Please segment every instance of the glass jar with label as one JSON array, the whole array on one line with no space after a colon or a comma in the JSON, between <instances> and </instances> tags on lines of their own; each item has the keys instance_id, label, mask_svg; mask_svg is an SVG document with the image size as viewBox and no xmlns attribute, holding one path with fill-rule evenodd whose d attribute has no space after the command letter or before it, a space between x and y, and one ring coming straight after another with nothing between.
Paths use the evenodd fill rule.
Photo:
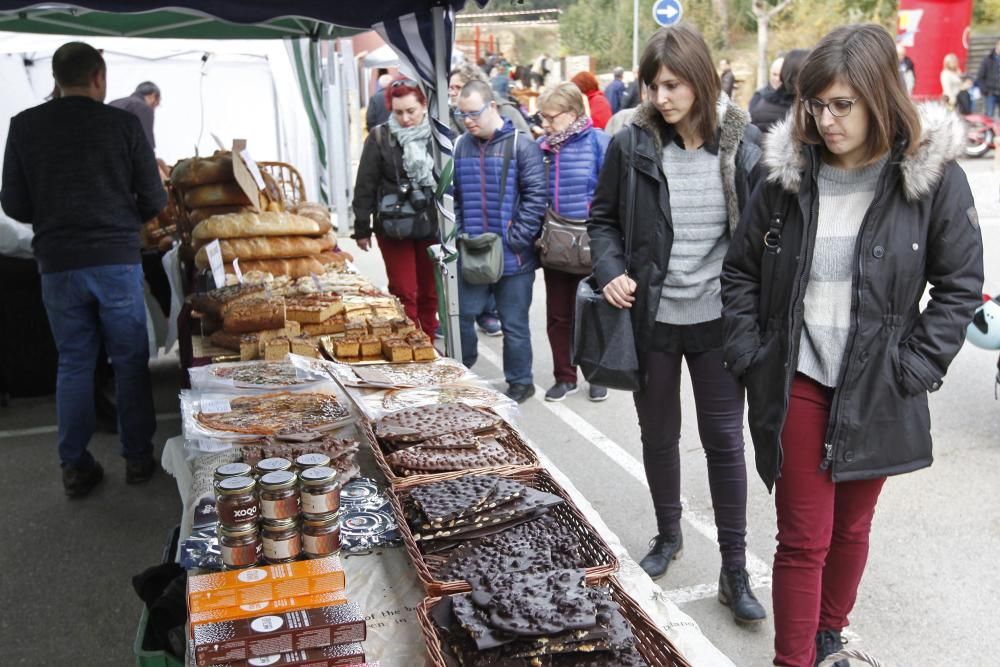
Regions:
<instances>
[{"instance_id":1,"label":"glass jar with label","mask_svg":"<svg viewBox=\"0 0 1000 667\"><path fill-rule=\"evenodd\" d=\"M273 457L260 460L256 465L256 472L259 478L271 472L284 471L288 471L292 469L292 464L289 460L279 457Z\"/></svg>"},{"instance_id":2,"label":"glass jar with label","mask_svg":"<svg viewBox=\"0 0 1000 667\"><path fill-rule=\"evenodd\" d=\"M338 553L341 547L341 530L339 513L305 518L302 524L302 539L303 551L307 558L320 558Z\"/></svg>"},{"instance_id":3,"label":"glass jar with label","mask_svg":"<svg viewBox=\"0 0 1000 667\"><path fill-rule=\"evenodd\" d=\"M331 514L338 511L340 504L340 486L337 480L337 471L329 467L322 466L307 469L301 472L299 476L301 484L301 505L303 513L310 516Z\"/></svg>"},{"instance_id":4,"label":"glass jar with label","mask_svg":"<svg viewBox=\"0 0 1000 667\"><path fill-rule=\"evenodd\" d=\"M216 510L219 522L224 525L237 525L256 522L259 512L258 500L255 494L257 483L252 477L246 476L225 477L215 483L216 501Z\"/></svg>"},{"instance_id":5,"label":"glass jar with label","mask_svg":"<svg viewBox=\"0 0 1000 667\"><path fill-rule=\"evenodd\" d=\"M214 480L217 481L230 477L251 477L254 469L248 464L240 462L234 462L221 465L214 472Z\"/></svg>"},{"instance_id":6,"label":"glass jar with label","mask_svg":"<svg viewBox=\"0 0 1000 667\"><path fill-rule=\"evenodd\" d=\"M221 554L224 565L230 569L239 569L253 566L258 563L262 554L262 546L256 523L247 523L232 526L220 525L218 529L218 536Z\"/></svg>"},{"instance_id":7,"label":"glass jar with label","mask_svg":"<svg viewBox=\"0 0 1000 667\"><path fill-rule=\"evenodd\" d=\"M329 466L331 460L329 456L321 453L309 453L298 456L295 460L295 465L299 472L311 468L325 466Z\"/></svg>"},{"instance_id":8,"label":"glass jar with label","mask_svg":"<svg viewBox=\"0 0 1000 667\"><path fill-rule=\"evenodd\" d=\"M297 483L297 478L294 473L287 471L270 472L259 479L260 517L266 520L273 521L288 519L296 517L300 510L300 493Z\"/></svg>"},{"instance_id":9,"label":"glass jar with label","mask_svg":"<svg viewBox=\"0 0 1000 667\"><path fill-rule=\"evenodd\" d=\"M302 539L297 521L293 518L276 521L265 521L262 525L262 538L263 554L266 561L271 564L290 562L299 558L302 552Z\"/></svg>"}]
</instances>

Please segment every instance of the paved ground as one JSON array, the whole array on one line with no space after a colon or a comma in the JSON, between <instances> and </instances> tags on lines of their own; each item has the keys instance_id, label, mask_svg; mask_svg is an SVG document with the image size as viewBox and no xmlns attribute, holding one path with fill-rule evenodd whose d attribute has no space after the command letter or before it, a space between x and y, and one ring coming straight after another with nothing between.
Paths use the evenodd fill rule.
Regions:
<instances>
[{"instance_id":1,"label":"paved ground","mask_svg":"<svg viewBox=\"0 0 1000 667\"><path fill-rule=\"evenodd\" d=\"M162 475L145 487L127 487L113 436L98 435L91 447L108 471L104 486L84 502L68 502L61 493L55 450L53 398L15 401L0 413L0 447L5 459L0 471L0 502L6 509L5 541L0 553L0 646L4 646L3 664L42 666L70 663L83 666L132 664L131 647L141 604L131 590L130 576L159 561L168 530L179 521L180 504L172 478ZM852 619L851 645L870 651L887 665L995 665L995 602L1000 592L993 555L1000 552L1000 490L997 483L1000 466L1000 404L992 398L997 355L969 347L960 353L941 390L931 398L937 459L931 469L889 481L876 514L870 563ZM604 404L589 404L583 392L558 405L533 399L523 406L520 422L528 437L544 450L590 500L637 560L655 528L642 472L638 430L630 396L615 391ZM719 564L704 462L693 418L684 425L682 441L685 553L660 584L701 627L703 632L741 667L769 665L773 633L769 623L754 631L739 629L714 597ZM773 505L763 486L751 473L748 541L757 595L770 607L769 571L775 543ZM987 291L1000 289L1000 214L996 174L986 160L966 164L979 205L987 251ZM171 358L153 365L159 426L156 445L179 432L176 371ZM544 285L538 277L531 320L539 397L551 381L551 360L544 331ZM499 381L500 339L483 339L478 373ZM358 256L363 271L384 281L378 253ZM684 414L694 415L689 392L685 391Z\"/></svg>"}]
</instances>

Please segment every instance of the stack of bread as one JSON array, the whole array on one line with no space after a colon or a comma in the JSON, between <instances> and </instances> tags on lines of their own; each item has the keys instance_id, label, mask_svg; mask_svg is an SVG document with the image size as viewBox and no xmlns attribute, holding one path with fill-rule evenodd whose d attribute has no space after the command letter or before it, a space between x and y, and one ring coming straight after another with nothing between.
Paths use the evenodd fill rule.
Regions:
<instances>
[{"instance_id":1,"label":"stack of bread","mask_svg":"<svg viewBox=\"0 0 1000 667\"><path fill-rule=\"evenodd\" d=\"M209 268L209 260L204 246L219 239L225 271L234 275L233 261L238 259L240 271L246 273L255 271L294 278L324 273L330 266L343 266L347 257L341 253L336 253L336 237L331 232L330 214L326 207L313 203L299 203L293 212L286 212L280 187L268 173L262 172L265 188L257 194L258 201L252 202L234 176L232 153L220 151L208 158L192 158L180 161L172 171L171 180L187 212L188 221L192 227L191 244L196 253L194 260L198 270Z\"/></svg>"}]
</instances>

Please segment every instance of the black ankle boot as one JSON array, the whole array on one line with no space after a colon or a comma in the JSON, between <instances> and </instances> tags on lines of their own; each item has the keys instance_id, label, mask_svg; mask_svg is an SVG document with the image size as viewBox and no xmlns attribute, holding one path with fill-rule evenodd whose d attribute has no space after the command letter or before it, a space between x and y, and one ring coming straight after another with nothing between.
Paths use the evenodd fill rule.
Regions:
<instances>
[{"instance_id":1,"label":"black ankle boot","mask_svg":"<svg viewBox=\"0 0 1000 667\"><path fill-rule=\"evenodd\" d=\"M657 579L665 575L672 560L676 559L681 555L683 548L682 533L678 532L674 535L658 535L650 541L650 550L638 565L653 579Z\"/></svg>"},{"instance_id":2,"label":"black ankle boot","mask_svg":"<svg viewBox=\"0 0 1000 667\"><path fill-rule=\"evenodd\" d=\"M826 658L831 655L840 651L847 642L841 636L840 631L828 630L822 630L816 633L816 658L815 665L818 666ZM833 663L832 667L849 667L849 661L846 659L841 659Z\"/></svg>"},{"instance_id":3,"label":"black ankle boot","mask_svg":"<svg viewBox=\"0 0 1000 667\"><path fill-rule=\"evenodd\" d=\"M753 624L759 623L766 619L766 612L755 596L750 586L749 575L743 567L723 567L720 572L718 598L721 603L729 607L734 618L738 623Z\"/></svg>"}]
</instances>

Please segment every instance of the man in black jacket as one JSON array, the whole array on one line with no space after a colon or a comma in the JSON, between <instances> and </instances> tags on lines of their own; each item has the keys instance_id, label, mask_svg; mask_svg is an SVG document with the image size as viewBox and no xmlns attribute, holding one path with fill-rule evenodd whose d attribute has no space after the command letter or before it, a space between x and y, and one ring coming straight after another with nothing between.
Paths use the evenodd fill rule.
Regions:
<instances>
[{"instance_id":1,"label":"man in black jacket","mask_svg":"<svg viewBox=\"0 0 1000 667\"><path fill-rule=\"evenodd\" d=\"M60 456L64 489L71 498L86 495L103 479L103 469L86 449L95 427L93 377L99 345L103 341L114 367L122 447L128 483L146 482L156 471L152 440L155 424L150 380L139 234L140 225L161 211L167 201L152 150L136 115L102 104L106 96L106 67L100 53L85 43L73 42L61 46L52 57L53 74L62 96L23 112L12 118L4 159L0 204L11 217L34 226L33 250L41 273L43 297L59 356L57 402Z\"/></svg>"},{"instance_id":2,"label":"man in black jacket","mask_svg":"<svg viewBox=\"0 0 1000 667\"><path fill-rule=\"evenodd\" d=\"M1000 40L995 47L984 58L980 65L976 79L976 84L984 96L985 112L987 116L993 117L1000 108Z\"/></svg>"}]
</instances>

